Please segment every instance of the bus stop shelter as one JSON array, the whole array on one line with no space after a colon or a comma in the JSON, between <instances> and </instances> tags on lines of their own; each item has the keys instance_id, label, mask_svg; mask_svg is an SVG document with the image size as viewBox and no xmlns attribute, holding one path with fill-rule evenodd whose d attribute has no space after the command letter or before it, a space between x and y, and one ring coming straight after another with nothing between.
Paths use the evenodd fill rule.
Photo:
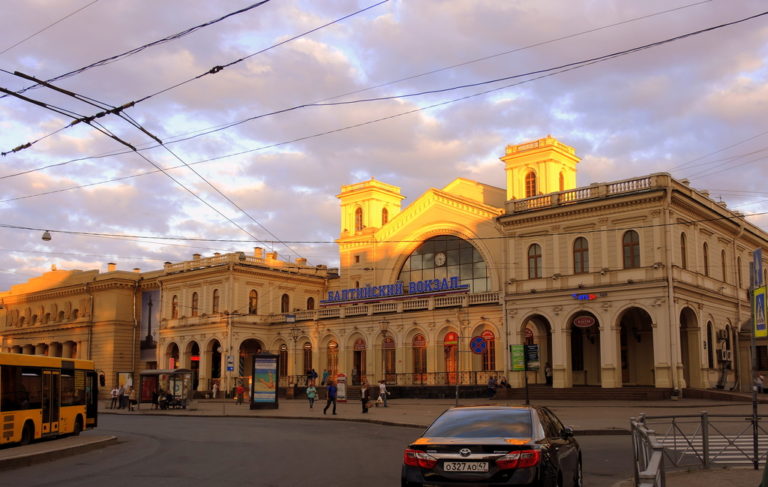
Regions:
<instances>
[{"instance_id":1,"label":"bus stop shelter","mask_svg":"<svg viewBox=\"0 0 768 487\"><path fill-rule=\"evenodd\" d=\"M143 403L150 403L162 409L171 408L186 408L192 397L192 381L193 371L189 369L155 369L142 371L140 375L140 392L138 402L138 408Z\"/></svg>"}]
</instances>

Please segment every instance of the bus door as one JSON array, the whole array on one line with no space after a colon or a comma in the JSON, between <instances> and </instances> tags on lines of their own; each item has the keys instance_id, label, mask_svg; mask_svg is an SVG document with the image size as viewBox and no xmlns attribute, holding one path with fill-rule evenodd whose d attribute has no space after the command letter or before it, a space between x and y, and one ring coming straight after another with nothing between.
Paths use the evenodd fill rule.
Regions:
<instances>
[{"instance_id":1,"label":"bus door","mask_svg":"<svg viewBox=\"0 0 768 487\"><path fill-rule=\"evenodd\" d=\"M42 399L42 427L41 434L48 435L58 434L59 430L60 410L60 371L56 370L43 370L43 376Z\"/></svg>"},{"instance_id":2,"label":"bus door","mask_svg":"<svg viewBox=\"0 0 768 487\"><path fill-rule=\"evenodd\" d=\"M97 426L98 393L99 384L97 374L95 371L90 370L86 372L86 393L85 397L86 405L86 423L85 428L93 428Z\"/></svg>"}]
</instances>

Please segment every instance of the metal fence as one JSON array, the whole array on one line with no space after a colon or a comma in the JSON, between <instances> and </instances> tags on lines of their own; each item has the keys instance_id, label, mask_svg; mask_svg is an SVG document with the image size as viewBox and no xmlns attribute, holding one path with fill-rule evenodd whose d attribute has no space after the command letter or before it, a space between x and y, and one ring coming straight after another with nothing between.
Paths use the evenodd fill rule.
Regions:
<instances>
[{"instance_id":1,"label":"metal fence","mask_svg":"<svg viewBox=\"0 0 768 487\"><path fill-rule=\"evenodd\" d=\"M765 462L768 451L768 432L760 423L764 418L758 415L714 414L703 412L697 415L659 416L642 415L638 418L631 418L631 426L635 469L634 473L636 485L646 487L664 486L665 463L678 468L709 468L715 466L751 466L756 469Z\"/></svg>"},{"instance_id":2,"label":"metal fence","mask_svg":"<svg viewBox=\"0 0 768 487\"><path fill-rule=\"evenodd\" d=\"M384 378L389 386L419 386L432 385L436 386L473 385L486 385L491 375L499 381L504 375L504 370L496 371L474 371L409 373L387 373ZM280 377L279 386L286 386L294 384L300 387L304 387L308 384L306 375ZM382 378L363 374L355 377L346 377L349 385L359 385L363 380L369 384L376 383ZM320 384L321 378L317 378L316 385Z\"/></svg>"}]
</instances>

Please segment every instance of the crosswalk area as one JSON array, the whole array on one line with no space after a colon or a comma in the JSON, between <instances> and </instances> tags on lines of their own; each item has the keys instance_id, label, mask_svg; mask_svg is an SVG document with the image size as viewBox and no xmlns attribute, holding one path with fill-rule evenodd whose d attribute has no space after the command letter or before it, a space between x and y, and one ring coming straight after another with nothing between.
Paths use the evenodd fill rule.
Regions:
<instances>
[{"instance_id":1,"label":"crosswalk area","mask_svg":"<svg viewBox=\"0 0 768 487\"><path fill-rule=\"evenodd\" d=\"M709 460L714 463L732 465L753 465L753 439L751 435L747 435L739 437L724 437L719 435L709 437ZM668 450L682 460L686 456L691 456L690 460L700 463L695 457L701 458L704 452L702 436L690 437L677 436L661 437L657 436L657 440ZM768 446L768 436L758 436L758 452L760 465L765 463ZM691 462L682 462L686 464Z\"/></svg>"}]
</instances>

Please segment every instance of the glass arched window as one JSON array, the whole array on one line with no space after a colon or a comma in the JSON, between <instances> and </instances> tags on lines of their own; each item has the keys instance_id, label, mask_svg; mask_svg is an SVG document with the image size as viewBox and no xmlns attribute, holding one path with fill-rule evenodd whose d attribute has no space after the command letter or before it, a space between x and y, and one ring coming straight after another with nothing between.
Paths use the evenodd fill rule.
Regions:
<instances>
[{"instance_id":1,"label":"glass arched window","mask_svg":"<svg viewBox=\"0 0 768 487\"><path fill-rule=\"evenodd\" d=\"M742 275L742 271L741 256L737 257L737 284L739 287L743 287Z\"/></svg>"},{"instance_id":2,"label":"glass arched window","mask_svg":"<svg viewBox=\"0 0 768 487\"><path fill-rule=\"evenodd\" d=\"M253 289L249 293L249 298L248 313L252 315L258 314L258 292Z\"/></svg>"},{"instance_id":3,"label":"glass arched window","mask_svg":"<svg viewBox=\"0 0 768 487\"><path fill-rule=\"evenodd\" d=\"M176 320L179 316L178 315L178 298L177 294L172 296L171 309L171 318Z\"/></svg>"},{"instance_id":4,"label":"glass arched window","mask_svg":"<svg viewBox=\"0 0 768 487\"><path fill-rule=\"evenodd\" d=\"M388 210L385 208L383 208L381 217L382 219L382 226L386 225L388 222Z\"/></svg>"},{"instance_id":5,"label":"glass arched window","mask_svg":"<svg viewBox=\"0 0 768 487\"><path fill-rule=\"evenodd\" d=\"M574 273L576 274L589 272L589 252L587 239L583 237L579 237L574 242L573 247L573 251Z\"/></svg>"},{"instance_id":6,"label":"glass arched window","mask_svg":"<svg viewBox=\"0 0 768 487\"><path fill-rule=\"evenodd\" d=\"M426 354L426 338L421 334L416 334L412 340L413 360L413 373L416 374L415 381L417 384L422 382L427 371Z\"/></svg>"},{"instance_id":7,"label":"glass arched window","mask_svg":"<svg viewBox=\"0 0 768 487\"><path fill-rule=\"evenodd\" d=\"M315 306L315 299L312 297L308 297L307 300L306 309L309 310L314 310Z\"/></svg>"},{"instance_id":8,"label":"glass arched window","mask_svg":"<svg viewBox=\"0 0 768 487\"><path fill-rule=\"evenodd\" d=\"M195 317L198 316L199 312L199 296L197 292L193 292L192 297L192 299L191 316Z\"/></svg>"},{"instance_id":9,"label":"glass arched window","mask_svg":"<svg viewBox=\"0 0 768 487\"><path fill-rule=\"evenodd\" d=\"M623 255L623 266L625 269L630 268L636 268L640 267L640 253L639 236L637 232L633 230L630 230L624 233L622 241Z\"/></svg>"},{"instance_id":10,"label":"glass arched window","mask_svg":"<svg viewBox=\"0 0 768 487\"><path fill-rule=\"evenodd\" d=\"M532 244L528 250L528 278L533 279L542 278L542 255L541 246L538 244Z\"/></svg>"},{"instance_id":11,"label":"glass arched window","mask_svg":"<svg viewBox=\"0 0 768 487\"><path fill-rule=\"evenodd\" d=\"M335 380L335 376L337 375L338 371L338 344L334 341L329 341L327 349L327 369L331 378Z\"/></svg>"},{"instance_id":12,"label":"glass arched window","mask_svg":"<svg viewBox=\"0 0 768 487\"><path fill-rule=\"evenodd\" d=\"M303 350L303 371L311 370L313 368L312 361L312 346L310 342L305 342L302 348Z\"/></svg>"},{"instance_id":13,"label":"glass arched window","mask_svg":"<svg viewBox=\"0 0 768 487\"><path fill-rule=\"evenodd\" d=\"M526 198L531 197L536 195L536 175L532 170L526 174L525 179L525 194Z\"/></svg>"},{"instance_id":14,"label":"glass arched window","mask_svg":"<svg viewBox=\"0 0 768 487\"><path fill-rule=\"evenodd\" d=\"M685 233L681 233L680 239L681 261L681 266L683 269L687 269L687 246L686 237Z\"/></svg>"},{"instance_id":15,"label":"glass arched window","mask_svg":"<svg viewBox=\"0 0 768 487\"><path fill-rule=\"evenodd\" d=\"M218 289L214 289L213 291L212 304L212 313L219 313L220 298L220 294Z\"/></svg>"},{"instance_id":16,"label":"glass arched window","mask_svg":"<svg viewBox=\"0 0 768 487\"><path fill-rule=\"evenodd\" d=\"M288 295L289 294L283 294L281 298L281 313L288 313L290 310L290 299Z\"/></svg>"},{"instance_id":17,"label":"glass arched window","mask_svg":"<svg viewBox=\"0 0 768 487\"><path fill-rule=\"evenodd\" d=\"M713 336L713 326L711 322L707 322L707 354L708 368L714 368L714 358L713 356L715 352Z\"/></svg>"},{"instance_id":18,"label":"glass arched window","mask_svg":"<svg viewBox=\"0 0 768 487\"><path fill-rule=\"evenodd\" d=\"M481 335L487 344L481 355L482 361L482 371L495 371L495 336L493 332L489 330L484 330Z\"/></svg>"},{"instance_id":19,"label":"glass arched window","mask_svg":"<svg viewBox=\"0 0 768 487\"><path fill-rule=\"evenodd\" d=\"M722 278L723 282L728 282L727 276L726 255L726 251L722 249L721 254L721 264Z\"/></svg>"},{"instance_id":20,"label":"glass arched window","mask_svg":"<svg viewBox=\"0 0 768 487\"><path fill-rule=\"evenodd\" d=\"M471 243L458 237L445 235L431 238L423 242L406 260L397 278L408 286L408 282L458 277L461 285L468 285L470 292L485 292L491 290L487 266L481 254Z\"/></svg>"},{"instance_id":21,"label":"glass arched window","mask_svg":"<svg viewBox=\"0 0 768 487\"><path fill-rule=\"evenodd\" d=\"M705 242L703 245L703 258L704 274L705 276L709 276L709 263L708 248L708 244Z\"/></svg>"},{"instance_id":22,"label":"glass arched window","mask_svg":"<svg viewBox=\"0 0 768 487\"><path fill-rule=\"evenodd\" d=\"M355 211L355 231L359 231L363 230L363 209L358 207Z\"/></svg>"},{"instance_id":23,"label":"glass arched window","mask_svg":"<svg viewBox=\"0 0 768 487\"><path fill-rule=\"evenodd\" d=\"M565 189L564 175L563 172L560 172L559 177L559 191L564 191Z\"/></svg>"}]
</instances>

